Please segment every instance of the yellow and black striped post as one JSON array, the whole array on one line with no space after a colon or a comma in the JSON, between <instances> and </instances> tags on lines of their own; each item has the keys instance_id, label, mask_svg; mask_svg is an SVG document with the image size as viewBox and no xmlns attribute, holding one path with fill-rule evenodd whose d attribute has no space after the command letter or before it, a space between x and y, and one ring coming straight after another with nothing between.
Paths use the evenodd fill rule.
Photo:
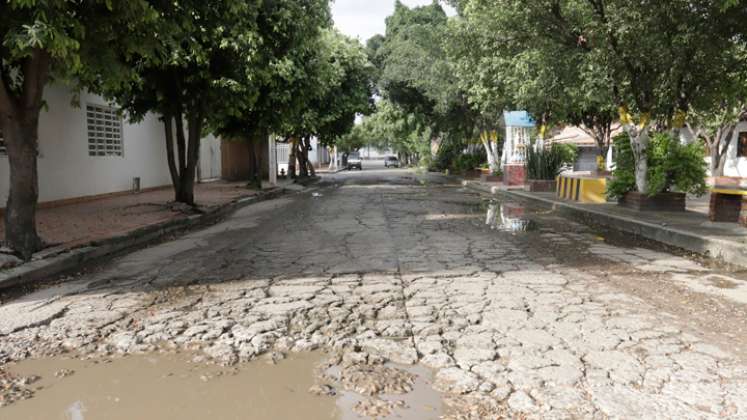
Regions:
<instances>
[{"instance_id":1,"label":"yellow and black striped post","mask_svg":"<svg viewBox=\"0 0 747 420\"><path fill-rule=\"evenodd\" d=\"M583 203L606 203L606 178L600 177L565 175L559 175L556 180L556 185L557 197L562 199L575 201Z\"/></svg>"}]
</instances>

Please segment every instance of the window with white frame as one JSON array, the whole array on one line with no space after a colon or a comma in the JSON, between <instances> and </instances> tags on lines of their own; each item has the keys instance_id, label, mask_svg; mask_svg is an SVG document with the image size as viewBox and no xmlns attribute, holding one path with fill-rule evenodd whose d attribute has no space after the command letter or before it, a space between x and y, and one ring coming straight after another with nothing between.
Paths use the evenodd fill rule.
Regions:
<instances>
[{"instance_id":1,"label":"window with white frame","mask_svg":"<svg viewBox=\"0 0 747 420\"><path fill-rule=\"evenodd\" d=\"M117 110L110 107L88 104L86 108L88 136L88 150L89 156L123 156L122 125L122 120Z\"/></svg>"}]
</instances>

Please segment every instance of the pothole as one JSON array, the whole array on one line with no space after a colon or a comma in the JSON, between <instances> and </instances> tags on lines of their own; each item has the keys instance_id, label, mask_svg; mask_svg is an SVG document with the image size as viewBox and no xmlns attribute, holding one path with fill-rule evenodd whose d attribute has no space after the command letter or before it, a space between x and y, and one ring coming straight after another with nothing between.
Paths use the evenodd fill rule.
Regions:
<instances>
[{"instance_id":1,"label":"pothole","mask_svg":"<svg viewBox=\"0 0 747 420\"><path fill-rule=\"evenodd\" d=\"M64 418L74 420L103 419L119 420L140 419L222 419L237 418L253 420L288 419L338 419L341 414L333 399L311 394L309 390L315 381L314 370L324 355L308 353L294 355L274 365L262 360L231 368L192 363L189 355L131 356L119 359L96 361L85 361L65 359L28 360L9 367L11 372L27 377L34 375L41 378L28 385L34 396L0 409L0 418L17 419L51 419Z\"/></svg>"},{"instance_id":2,"label":"pothole","mask_svg":"<svg viewBox=\"0 0 747 420\"><path fill-rule=\"evenodd\" d=\"M434 390L432 384L432 373L425 367L418 365L410 366L384 362L368 356L368 361L360 360L355 363L350 363L351 359L349 354L341 360L329 362L321 374L322 380L328 382L329 386L337 388L337 405L340 410L342 420L355 420L372 418L381 419L415 420L440 418L444 412L441 394ZM353 353L354 357L364 354Z\"/></svg>"},{"instance_id":3,"label":"pothole","mask_svg":"<svg viewBox=\"0 0 747 420\"><path fill-rule=\"evenodd\" d=\"M136 419L148 420L175 419L237 418L251 420L300 419L314 420L407 419L437 419L443 414L442 395L432 388L432 372L421 366L409 366L387 363L382 359L367 355L360 360L355 358L359 353L344 357L315 353L291 353L286 357L264 357L249 363L228 367L206 364L198 356L187 354L167 354L128 356L120 358L83 360L63 358L28 360L6 366L6 383L13 383L7 406L0 408L0 418L40 420L59 418L74 420L107 419L115 420Z\"/></svg>"}]
</instances>

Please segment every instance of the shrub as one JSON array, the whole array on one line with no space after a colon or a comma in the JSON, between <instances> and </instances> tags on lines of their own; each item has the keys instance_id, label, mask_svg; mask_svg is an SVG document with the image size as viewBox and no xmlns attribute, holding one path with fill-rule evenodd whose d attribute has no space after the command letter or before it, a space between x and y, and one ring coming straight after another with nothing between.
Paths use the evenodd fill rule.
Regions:
<instances>
[{"instance_id":1,"label":"shrub","mask_svg":"<svg viewBox=\"0 0 747 420\"><path fill-rule=\"evenodd\" d=\"M526 166L528 179L539 180L554 180L560 173L565 165L574 165L577 157L577 150L574 146L555 144L548 148L544 148L537 150L532 147L527 148Z\"/></svg>"},{"instance_id":2,"label":"shrub","mask_svg":"<svg viewBox=\"0 0 747 420\"><path fill-rule=\"evenodd\" d=\"M623 133L616 136L613 140L613 146L615 166L613 173L613 178L608 184L607 193L608 197L615 199L620 199L628 192L636 190L635 166L635 161L634 156L628 135Z\"/></svg>"},{"instance_id":3,"label":"shrub","mask_svg":"<svg viewBox=\"0 0 747 420\"><path fill-rule=\"evenodd\" d=\"M578 159L578 149L576 145L570 144L553 144L552 148L557 149L559 154L560 154L563 165L573 167Z\"/></svg>"},{"instance_id":4,"label":"shrub","mask_svg":"<svg viewBox=\"0 0 747 420\"><path fill-rule=\"evenodd\" d=\"M652 135L648 151L648 191L643 192L650 196L665 192L677 191L702 196L706 191L706 171L705 152L703 146L697 142L683 144L668 133L657 133ZM620 134L614 138L615 161L616 167L613 173L613 178L608 187L608 196L615 199L622 198L626 193L637 190L635 176L635 161L633 151L627 134Z\"/></svg>"},{"instance_id":5,"label":"shrub","mask_svg":"<svg viewBox=\"0 0 747 420\"><path fill-rule=\"evenodd\" d=\"M444 139L441 144L436 155L427 163L429 170L437 172L441 172L450 168L455 159L461 154L465 146L461 142Z\"/></svg>"},{"instance_id":6,"label":"shrub","mask_svg":"<svg viewBox=\"0 0 747 420\"><path fill-rule=\"evenodd\" d=\"M478 168L488 159L484 151L481 153L477 153L463 154L458 156L452 163L451 168L456 172L462 172Z\"/></svg>"}]
</instances>

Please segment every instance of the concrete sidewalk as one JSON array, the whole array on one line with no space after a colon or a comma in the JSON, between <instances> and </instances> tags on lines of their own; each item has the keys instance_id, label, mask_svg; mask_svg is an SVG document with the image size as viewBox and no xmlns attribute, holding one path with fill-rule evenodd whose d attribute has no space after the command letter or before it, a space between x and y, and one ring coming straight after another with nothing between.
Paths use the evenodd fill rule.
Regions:
<instances>
[{"instance_id":1,"label":"concrete sidewalk","mask_svg":"<svg viewBox=\"0 0 747 420\"><path fill-rule=\"evenodd\" d=\"M37 213L37 223L39 234L46 243L70 249L92 242L127 233L137 229L187 216L186 208L172 205L174 194L171 186L139 193L127 193L69 203L52 207L41 206ZM255 195L259 191L247 189L245 182L218 182L195 184L195 199L199 209L203 211L232 202L238 199ZM0 224L0 241L4 240L4 225Z\"/></svg>"},{"instance_id":2,"label":"concrete sidewalk","mask_svg":"<svg viewBox=\"0 0 747 420\"><path fill-rule=\"evenodd\" d=\"M79 268L83 264L99 260L132 249L149 245L171 235L218 222L238 209L257 202L278 197L286 193L299 193L310 190L307 186L293 184L289 181L281 181L277 185L260 191L247 189L244 183L213 182L197 185L195 189L198 212L188 207L171 203L173 196L171 189L161 189L135 194L119 195L39 210L37 218L40 233L47 242L60 241L56 245L45 249L34 255L31 261L23 262L8 254L1 254L0 289L47 280Z\"/></svg>"},{"instance_id":3,"label":"concrete sidewalk","mask_svg":"<svg viewBox=\"0 0 747 420\"><path fill-rule=\"evenodd\" d=\"M558 199L554 193L532 193L521 190L501 188L495 184L483 183L479 181L464 181L465 186L484 193L497 194L504 194L518 199L527 200L555 209L565 215L584 222L611 228L643 237L742 267L747 267L747 229L735 223L715 223L708 220L707 211L702 199L695 201L685 213L663 212L639 212L619 206L613 203L601 204L584 204Z\"/></svg>"}]
</instances>

